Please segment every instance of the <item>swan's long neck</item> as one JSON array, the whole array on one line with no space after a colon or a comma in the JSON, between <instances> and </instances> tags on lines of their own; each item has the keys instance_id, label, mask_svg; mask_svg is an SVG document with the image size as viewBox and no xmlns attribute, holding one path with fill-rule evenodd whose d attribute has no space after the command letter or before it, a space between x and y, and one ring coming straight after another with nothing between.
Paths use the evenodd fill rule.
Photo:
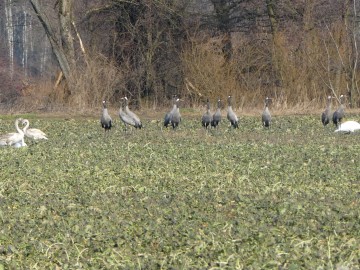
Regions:
<instances>
[{"instance_id":1,"label":"swan's long neck","mask_svg":"<svg viewBox=\"0 0 360 270\"><path fill-rule=\"evenodd\" d=\"M26 124L24 128L23 129L23 133L25 134L29 126L29 121L25 121Z\"/></svg>"},{"instance_id":2,"label":"swan's long neck","mask_svg":"<svg viewBox=\"0 0 360 270\"><path fill-rule=\"evenodd\" d=\"M18 125L19 123L19 119L16 119L15 123L15 127L18 133L22 135L24 135L24 134L23 130L20 129Z\"/></svg>"}]
</instances>

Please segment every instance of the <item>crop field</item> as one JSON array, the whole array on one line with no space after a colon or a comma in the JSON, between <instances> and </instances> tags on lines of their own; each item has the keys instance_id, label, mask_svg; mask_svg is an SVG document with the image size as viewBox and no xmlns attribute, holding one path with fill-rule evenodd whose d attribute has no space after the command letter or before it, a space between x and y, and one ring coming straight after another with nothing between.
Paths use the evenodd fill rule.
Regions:
<instances>
[{"instance_id":1,"label":"crop field","mask_svg":"<svg viewBox=\"0 0 360 270\"><path fill-rule=\"evenodd\" d=\"M334 126L323 127L318 116L274 116L272 129L262 129L259 117L241 117L240 129L232 130L224 119L219 129L206 132L201 126L199 118L184 118L178 130L162 129L161 120L144 120L145 128L125 133L119 120L106 138L97 118L44 118L28 115L31 127L39 128L48 134L50 140L35 142L28 139L26 148L0 148L0 269L360 269L360 137L357 133L348 135L334 133ZM14 131L14 117L7 116L0 119L0 134ZM347 119L360 119L359 115L351 115Z\"/></svg>"}]
</instances>

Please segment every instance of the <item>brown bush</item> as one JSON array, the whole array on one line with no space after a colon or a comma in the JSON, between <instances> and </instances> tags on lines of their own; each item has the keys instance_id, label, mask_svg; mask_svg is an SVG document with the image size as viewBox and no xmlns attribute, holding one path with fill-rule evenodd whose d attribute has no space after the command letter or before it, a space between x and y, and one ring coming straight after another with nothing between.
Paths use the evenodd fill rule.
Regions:
<instances>
[{"instance_id":1,"label":"brown bush","mask_svg":"<svg viewBox=\"0 0 360 270\"><path fill-rule=\"evenodd\" d=\"M68 103L71 106L78 108L91 108L99 105L104 100L110 100L114 98L115 93L120 92L124 92L125 87L122 74L118 67L112 62L100 55L96 55L95 57L88 57L87 64L78 70L75 70L71 83L72 83L71 87L72 91Z\"/></svg>"},{"instance_id":2,"label":"brown bush","mask_svg":"<svg viewBox=\"0 0 360 270\"><path fill-rule=\"evenodd\" d=\"M291 34L284 32L279 32L273 40L262 36L253 36L252 39L241 36L233 35L233 54L230 62L225 62L221 47L222 37L203 37L193 38L182 54L185 78L184 93L194 103L203 102L207 97L214 101L219 97L223 99L230 94L234 96L234 102L236 106L248 110L252 108L261 108L265 97L269 96L273 98L272 106L278 110L292 110L303 111L311 109L318 109L324 107L324 97L328 95L338 96L349 92L352 62L352 53L351 40L347 40L347 35L343 24L336 23L322 31L315 29L298 37L297 42L291 39ZM359 99L359 90L353 92L353 102ZM358 67L354 74L355 78L359 77L360 71Z\"/></svg>"}]
</instances>

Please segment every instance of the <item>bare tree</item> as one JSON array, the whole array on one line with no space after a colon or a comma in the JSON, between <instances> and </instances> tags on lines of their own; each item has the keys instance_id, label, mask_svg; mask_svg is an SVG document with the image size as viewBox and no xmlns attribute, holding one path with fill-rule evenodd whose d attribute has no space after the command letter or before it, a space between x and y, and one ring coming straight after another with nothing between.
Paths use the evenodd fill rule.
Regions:
<instances>
[{"instance_id":1,"label":"bare tree","mask_svg":"<svg viewBox=\"0 0 360 270\"><path fill-rule=\"evenodd\" d=\"M58 17L59 21L57 25L59 29L59 36L57 30L51 23L48 19L48 17L42 8L42 6L38 0L30 0L30 3L34 10L42 25L51 44L52 48L60 67L64 77L68 80L70 79L72 70L75 68L75 53L72 33L71 29L73 20L72 17L73 12L72 5L73 7L72 0L57 0L55 6L59 7L58 8Z\"/></svg>"},{"instance_id":2,"label":"bare tree","mask_svg":"<svg viewBox=\"0 0 360 270\"><path fill-rule=\"evenodd\" d=\"M112 31L113 38L111 46L108 51L109 57L112 57L125 72L126 89L121 89L124 91L139 103L143 97L152 98L155 102L169 92L169 96L179 93L182 84L181 77L181 67L179 57L182 43L186 34L184 22L182 17L185 9L182 1L162 1L140 0L121 1L117 0L110 0L105 4L99 5L95 7L87 13L85 18L91 25L97 25L97 21L106 19Z\"/></svg>"},{"instance_id":3,"label":"bare tree","mask_svg":"<svg viewBox=\"0 0 360 270\"><path fill-rule=\"evenodd\" d=\"M224 54L225 59L228 61L231 59L233 52L231 37L231 12L235 5L236 7L236 3L231 1L213 0L211 0L212 3L214 7L218 30L224 35L223 46L222 50Z\"/></svg>"},{"instance_id":4,"label":"bare tree","mask_svg":"<svg viewBox=\"0 0 360 270\"><path fill-rule=\"evenodd\" d=\"M360 17L357 13L357 0L346 0L344 4L344 22L346 27L349 46L348 62L348 66L344 68L346 75L347 88L348 94L350 101L350 106L354 106L354 96L360 97L360 91L359 87L357 83L357 74L359 57L358 44L357 42L359 38L360 25L359 21Z\"/></svg>"}]
</instances>

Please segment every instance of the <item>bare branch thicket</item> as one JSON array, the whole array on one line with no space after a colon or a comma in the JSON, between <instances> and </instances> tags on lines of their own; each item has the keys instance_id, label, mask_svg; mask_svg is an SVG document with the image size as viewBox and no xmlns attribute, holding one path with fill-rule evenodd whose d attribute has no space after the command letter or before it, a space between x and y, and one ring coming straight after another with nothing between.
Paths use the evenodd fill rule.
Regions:
<instances>
[{"instance_id":1,"label":"bare branch thicket","mask_svg":"<svg viewBox=\"0 0 360 270\"><path fill-rule=\"evenodd\" d=\"M167 95L168 89L175 88L174 92L180 92L182 83L178 74L182 71L179 68L179 56L178 52L181 47L183 36L185 32L183 27L183 6L179 5L175 2L143 1L111 1L112 7L107 6L91 13L87 16L100 16L110 13L114 19L113 26L114 40L113 45L110 49L110 54L124 72L126 84L125 89L121 89L122 92L126 91L140 106L140 101L151 99L156 103L160 100L160 104L163 96Z\"/></svg>"},{"instance_id":2,"label":"bare branch thicket","mask_svg":"<svg viewBox=\"0 0 360 270\"><path fill-rule=\"evenodd\" d=\"M215 98L232 93L237 107L262 105L264 95L272 96L276 105L285 107L289 105L304 102L312 103L328 93L339 94L341 89L349 89L353 100L359 95L358 80L358 51L355 21L357 14L355 0L332 0L322 1L256 0L252 1L244 0L221 1L215 0L191 1L110 0L74 1L74 15L70 32L73 36L76 66L76 71L71 74L75 90L70 94L74 97L68 100L72 106L92 106L103 98L114 100L126 94L139 106L155 106L164 104L164 98L170 99L173 94L179 94L190 99L191 103L203 102L205 95ZM41 3L57 37L61 34L61 27L57 14L61 3L56 4L43 1ZM91 62L87 63L80 51L91 56ZM61 99L61 92L56 94Z\"/></svg>"}]
</instances>

